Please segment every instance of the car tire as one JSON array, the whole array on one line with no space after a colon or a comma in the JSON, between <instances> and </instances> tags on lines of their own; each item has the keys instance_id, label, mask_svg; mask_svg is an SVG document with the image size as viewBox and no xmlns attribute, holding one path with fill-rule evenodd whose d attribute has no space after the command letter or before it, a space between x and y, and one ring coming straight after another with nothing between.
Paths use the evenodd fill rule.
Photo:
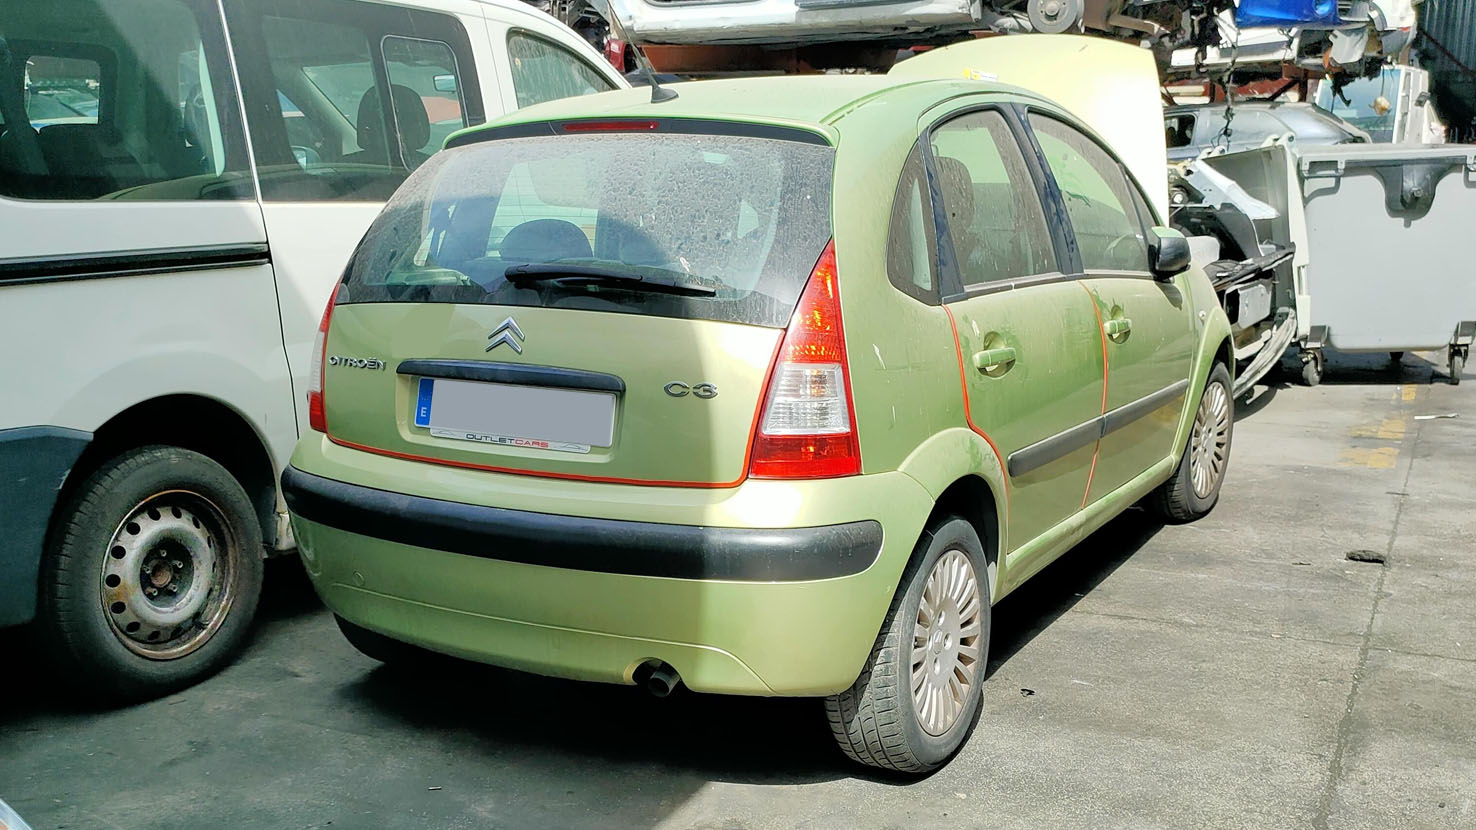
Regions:
<instances>
[{"instance_id":1,"label":"car tire","mask_svg":"<svg viewBox=\"0 0 1476 830\"><path fill-rule=\"evenodd\" d=\"M1190 426L1190 433L1179 464L1172 477L1155 491L1148 500L1149 505L1169 523L1187 523L1206 516L1216 505L1229 461L1234 422L1234 403L1229 372L1223 364L1216 363L1210 372Z\"/></svg>"},{"instance_id":2,"label":"car tire","mask_svg":"<svg viewBox=\"0 0 1476 830\"><path fill-rule=\"evenodd\" d=\"M52 529L42 565L37 626L43 651L87 698L123 702L157 697L200 681L226 664L244 644L260 595L263 577L263 546L260 526L251 500L236 479L221 465L201 454L177 447L150 446L131 450L106 461L83 481L64 507Z\"/></svg>"},{"instance_id":3,"label":"car tire","mask_svg":"<svg viewBox=\"0 0 1476 830\"><path fill-rule=\"evenodd\" d=\"M991 620L991 589L985 553L972 523L952 516L932 524L921 537L885 621L859 677L848 690L825 699L825 709L834 738L847 756L859 763L892 772L921 776L943 766L962 746L974 729L981 709L981 687L986 674ZM930 626L924 624L920 608L934 609ZM914 683L921 671L922 684ZM915 694L915 687L928 690Z\"/></svg>"},{"instance_id":4,"label":"car tire","mask_svg":"<svg viewBox=\"0 0 1476 830\"><path fill-rule=\"evenodd\" d=\"M431 660L439 655L408 643L385 636L355 624L334 613L335 621L346 640L360 653L372 659L390 666L399 666L422 663Z\"/></svg>"}]
</instances>

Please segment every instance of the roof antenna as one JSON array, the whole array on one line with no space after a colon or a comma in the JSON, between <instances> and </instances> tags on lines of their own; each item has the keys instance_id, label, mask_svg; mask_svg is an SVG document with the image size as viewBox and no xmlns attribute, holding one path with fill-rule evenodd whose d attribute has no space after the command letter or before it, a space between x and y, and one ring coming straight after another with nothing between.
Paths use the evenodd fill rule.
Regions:
<instances>
[{"instance_id":1,"label":"roof antenna","mask_svg":"<svg viewBox=\"0 0 1476 830\"><path fill-rule=\"evenodd\" d=\"M608 14L608 19L612 27L629 48L633 49L636 60L641 70L645 75L651 87L650 103L659 103L679 98L677 91L661 86L658 82L655 71L641 47L634 43L619 20L617 12L614 7L615 0L607 0L606 7Z\"/></svg>"}]
</instances>

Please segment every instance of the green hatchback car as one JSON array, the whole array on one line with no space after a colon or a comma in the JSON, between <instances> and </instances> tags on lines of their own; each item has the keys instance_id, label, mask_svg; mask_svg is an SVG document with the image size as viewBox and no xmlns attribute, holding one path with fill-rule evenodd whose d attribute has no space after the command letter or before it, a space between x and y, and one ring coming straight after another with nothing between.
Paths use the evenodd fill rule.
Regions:
<instances>
[{"instance_id":1,"label":"green hatchback car","mask_svg":"<svg viewBox=\"0 0 1476 830\"><path fill-rule=\"evenodd\" d=\"M818 76L683 83L667 102L641 88L549 103L458 135L405 183L360 244L322 321L310 423L282 483L310 578L351 642L370 657L394 661L424 649L551 676L718 693L820 697L839 746L857 762L915 774L938 768L961 746L979 717L994 603L1115 515L1143 500L1174 521L1194 520L1214 507L1229 458L1232 422L1230 329L1209 281L1112 150L1062 107L1024 90L980 81Z\"/></svg>"}]
</instances>

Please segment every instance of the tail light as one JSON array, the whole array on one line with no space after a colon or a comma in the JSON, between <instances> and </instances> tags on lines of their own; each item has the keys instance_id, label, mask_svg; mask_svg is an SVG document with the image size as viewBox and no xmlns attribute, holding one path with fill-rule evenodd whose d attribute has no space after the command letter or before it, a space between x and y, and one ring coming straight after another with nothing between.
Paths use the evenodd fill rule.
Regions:
<instances>
[{"instance_id":1,"label":"tail light","mask_svg":"<svg viewBox=\"0 0 1476 830\"><path fill-rule=\"evenodd\" d=\"M750 475L759 478L823 478L859 474L861 466L841 314L833 239L814 267L775 358L751 456Z\"/></svg>"},{"instance_id":2,"label":"tail light","mask_svg":"<svg viewBox=\"0 0 1476 830\"><path fill-rule=\"evenodd\" d=\"M332 315L336 303L337 293L335 286L334 294L330 298L322 317L317 332L312 354L312 361L310 367L307 397L309 426L312 430L327 433L324 400L324 374L326 362L326 341Z\"/></svg>"}]
</instances>

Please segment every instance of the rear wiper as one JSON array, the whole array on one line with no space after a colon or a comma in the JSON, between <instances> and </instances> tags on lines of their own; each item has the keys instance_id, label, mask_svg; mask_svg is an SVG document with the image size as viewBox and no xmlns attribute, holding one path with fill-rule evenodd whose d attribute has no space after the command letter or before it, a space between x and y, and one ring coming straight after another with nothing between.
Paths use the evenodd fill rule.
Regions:
<instances>
[{"instance_id":1,"label":"rear wiper","mask_svg":"<svg viewBox=\"0 0 1476 830\"><path fill-rule=\"evenodd\" d=\"M717 293L714 287L688 282L683 282L593 266L550 263L531 263L511 266L504 271L505 278L514 284L548 282L563 286L602 286L631 291L640 291L684 296L709 297Z\"/></svg>"}]
</instances>

